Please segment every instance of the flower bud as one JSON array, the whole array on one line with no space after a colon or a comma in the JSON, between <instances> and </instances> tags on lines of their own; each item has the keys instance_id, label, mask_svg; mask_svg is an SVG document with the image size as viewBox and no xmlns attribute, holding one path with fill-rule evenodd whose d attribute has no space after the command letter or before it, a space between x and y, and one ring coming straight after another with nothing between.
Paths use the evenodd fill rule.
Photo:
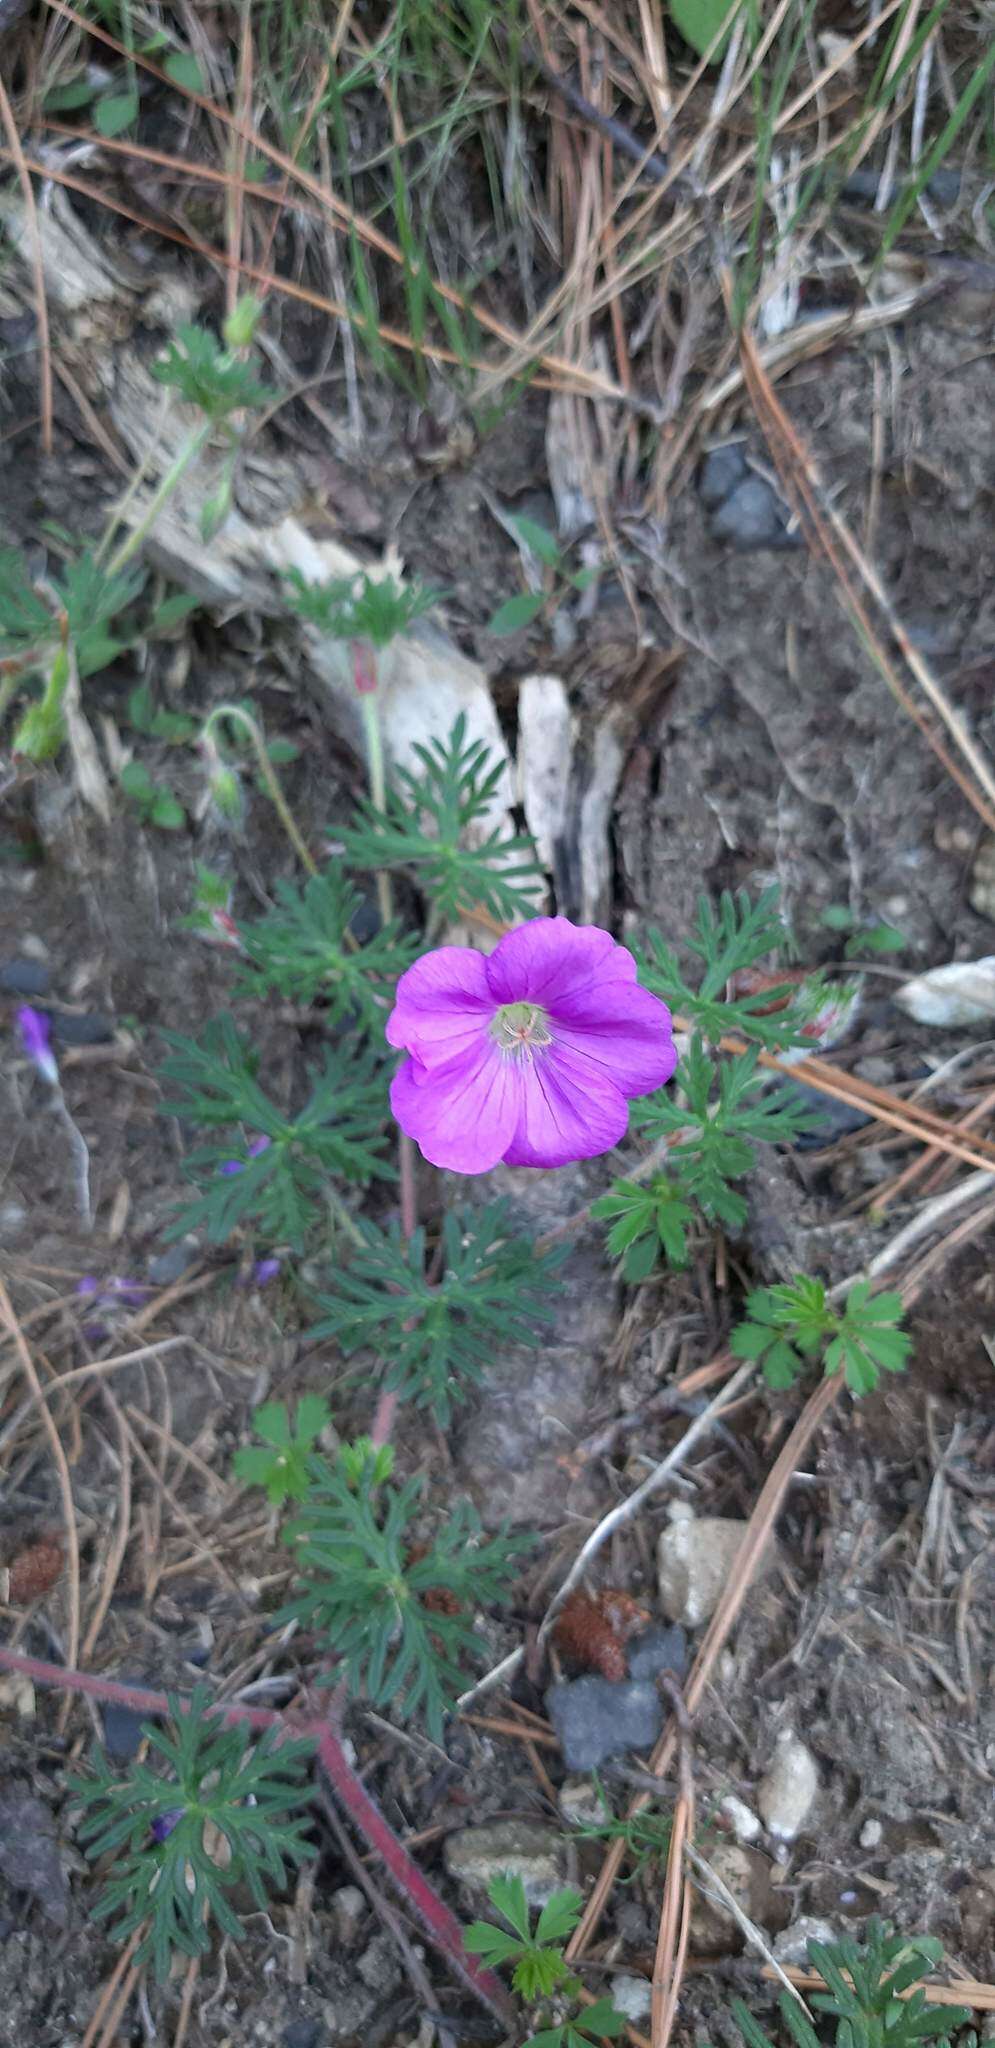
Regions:
<instances>
[{"instance_id":1,"label":"flower bud","mask_svg":"<svg viewBox=\"0 0 995 2048\"><path fill-rule=\"evenodd\" d=\"M246 294L240 297L231 313L223 323L222 334L226 345L233 350L240 350L248 347L253 340L262 314L262 304L253 294Z\"/></svg>"}]
</instances>

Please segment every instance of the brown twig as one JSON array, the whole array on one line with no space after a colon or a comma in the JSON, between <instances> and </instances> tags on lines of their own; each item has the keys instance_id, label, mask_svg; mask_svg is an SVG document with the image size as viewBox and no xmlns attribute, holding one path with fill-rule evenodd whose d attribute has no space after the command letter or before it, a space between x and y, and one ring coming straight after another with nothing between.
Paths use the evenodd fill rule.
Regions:
<instances>
[{"instance_id":1,"label":"brown twig","mask_svg":"<svg viewBox=\"0 0 995 2048\"><path fill-rule=\"evenodd\" d=\"M46 457L53 453L53 389L50 335L40 228L30 173L7 92L0 74L0 120L8 139L10 155L16 169L23 193L26 223L31 243L34 280L39 359L39 376L42 446Z\"/></svg>"}]
</instances>

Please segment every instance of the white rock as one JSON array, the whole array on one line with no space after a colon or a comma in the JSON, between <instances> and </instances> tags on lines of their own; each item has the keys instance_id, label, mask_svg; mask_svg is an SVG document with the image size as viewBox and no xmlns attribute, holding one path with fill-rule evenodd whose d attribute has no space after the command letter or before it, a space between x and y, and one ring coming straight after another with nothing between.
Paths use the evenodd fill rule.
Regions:
<instances>
[{"instance_id":1,"label":"white rock","mask_svg":"<svg viewBox=\"0 0 995 2048\"><path fill-rule=\"evenodd\" d=\"M570 769L573 740L573 721L566 692L560 677L550 674L534 674L524 677L519 688L516 770L519 797L542 864L552 870L556 844L565 834L570 787Z\"/></svg>"},{"instance_id":2,"label":"white rock","mask_svg":"<svg viewBox=\"0 0 995 2048\"><path fill-rule=\"evenodd\" d=\"M791 1841L797 1836L809 1815L819 1789L818 1769L811 1752L789 1728L779 1733L774 1759L758 1788L758 1804L760 1812L770 1832L782 1841Z\"/></svg>"},{"instance_id":3,"label":"white rock","mask_svg":"<svg viewBox=\"0 0 995 2048\"><path fill-rule=\"evenodd\" d=\"M804 1967L809 1963L808 1945L811 1940L825 1945L837 1940L837 1931L825 1920L811 1916L803 1916L776 1936L773 1943L773 1953L776 1959L782 1963Z\"/></svg>"},{"instance_id":4,"label":"white rock","mask_svg":"<svg viewBox=\"0 0 995 2048\"><path fill-rule=\"evenodd\" d=\"M528 1904L542 1907L564 1882L563 1859L565 1839L558 1829L521 1819L485 1823L460 1830L446 1838L443 1854L446 1868L451 1876L461 1881L475 1897L485 1897L493 1877L506 1874L521 1876Z\"/></svg>"},{"instance_id":5,"label":"white rock","mask_svg":"<svg viewBox=\"0 0 995 2048\"><path fill-rule=\"evenodd\" d=\"M955 962L940 966L903 984L894 994L893 1001L916 1022L941 1028L977 1024L991 1024L995 1016L995 955L973 961Z\"/></svg>"},{"instance_id":6,"label":"white rock","mask_svg":"<svg viewBox=\"0 0 995 2048\"><path fill-rule=\"evenodd\" d=\"M652 1988L649 1980L643 1977L625 1974L620 1974L610 1979L610 1994L612 2006L631 2023L638 2023L650 2015L652 2002Z\"/></svg>"},{"instance_id":7,"label":"white rock","mask_svg":"<svg viewBox=\"0 0 995 2048\"><path fill-rule=\"evenodd\" d=\"M753 1841L761 1833L761 1821L748 1805L735 1795L727 1795L720 1802L721 1810L728 1816L737 1839L741 1842Z\"/></svg>"},{"instance_id":8,"label":"white rock","mask_svg":"<svg viewBox=\"0 0 995 2048\"><path fill-rule=\"evenodd\" d=\"M859 1846L865 1849L873 1849L879 1846L883 1837L883 1824L881 1820L876 1818L869 1818L863 1825L859 1838Z\"/></svg>"},{"instance_id":9,"label":"white rock","mask_svg":"<svg viewBox=\"0 0 995 2048\"><path fill-rule=\"evenodd\" d=\"M332 1892L330 1901L331 1913L336 1936L341 1946L348 1947L354 1943L359 1927L367 1913L367 1903L363 1892L356 1885L346 1885Z\"/></svg>"},{"instance_id":10,"label":"white rock","mask_svg":"<svg viewBox=\"0 0 995 2048\"><path fill-rule=\"evenodd\" d=\"M707 1621L715 1610L745 1536L747 1523L721 1517L705 1517L698 1519L673 1521L660 1535L658 1549L659 1598L666 1617L691 1629ZM761 1572L769 1568L775 1554L769 1543L760 1564Z\"/></svg>"}]
</instances>

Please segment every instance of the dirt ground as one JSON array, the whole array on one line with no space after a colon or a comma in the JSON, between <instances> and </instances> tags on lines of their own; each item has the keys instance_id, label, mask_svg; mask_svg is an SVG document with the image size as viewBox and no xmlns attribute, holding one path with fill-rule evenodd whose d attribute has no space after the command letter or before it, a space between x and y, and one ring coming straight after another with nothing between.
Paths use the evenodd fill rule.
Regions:
<instances>
[{"instance_id":1,"label":"dirt ground","mask_svg":"<svg viewBox=\"0 0 995 2048\"><path fill-rule=\"evenodd\" d=\"M275 1530L231 1480L231 1458L263 1393L322 1388L342 1429L368 1426L368 1390L349 1381L333 1345L308 1338L306 1307L287 1285L254 1290L232 1257L162 1243L182 1183L179 1132L158 1111L162 1027L192 1032L232 1001L233 959L183 928L198 860L231 875L239 909L263 902L289 858L258 791L234 839L205 817L180 834L153 833L124 811L99 827L57 766L20 780L3 819L0 962L33 960L49 977L44 999L77 1021L60 1040L67 1098L90 1151L97 1230L87 1239L75 1225L65 1132L11 1047L16 993L8 993L0 1197L1 1265L22 1322L43 1310L44 1358L56 1370L90 1355L74 1284L87 1271L125 1273L162 1290L140 1340L171 1347L114 1376L114 1393L133 1433L131 1539L92 1662L158 1688L265 1667L265 1625L288 1575ZM679 945L699 892L776 882L803 962L839 958L826 906L902 930L904 972L992 951L992 924L968 905L977 825L844 620L829 572L803 547L744 554L712 537L693 465L659 526L633 532L629 558L642 635L610 578L598 613L567 651L537 637L497 645L483 623L516 582L516 552L489 512L486 494L543 508L547 399L525 394L465 467L424 474L407 450L404 401L379 395L367 446L346 463L308 424L300 487L337 504L345 535L372 552L394 541L409 568L444 589L448 631L487 667L511 742L519 677L537 667L563 676L584 742L631 687L647 649L683 649L631 734L612 819L613 930L656 925ZM914 1367L861 1405L841 1404L797 1474L778 1528L778 1565L751 1595L694 1734L701 1802L734 1792L751 1805L781 1730L803 1733L819 1765L819 1797L798 1841L761 1844L770 1866L759 1916L771 1939L808 1915L843 1930L875 1912L943 1940L952 1969L995 1976L995 1623L995 1419L992 1390L995 1295L985 1241L955 1255L914 1312ZM748 1284L804 1270L853 1273L908 1213L899 1203L875 1232L857 1202L912 1155L878 1125L811 1152L777 1153L752 1182L750 1227L722 1253L632 1294L614 1283L594 1227L573 1242L548 1339L538 1353L508 1349L447 1437L406 1413L398 1445L402 1469L426 1473L432 1505L465 1491L492 1526L507 1516L543 1537L507 1618L485 1625L493 1662L527 1638L587 1529L678 1439L687 1420L653 1408L603 1454L583 1451L618 1416L639 1416L676 1364L689 1371L722 1345ZM836 506L859 532L873 504L874 556L907 628L982 741L994 746L990 453L978 428L991 394L990 317L952 291L885 336L853 338L784 379L780 392ZM312 1891L248 1919L245 1944L218 1949L201 1970L190 2039L205 2048L415 2042L422 2019L391 1940L368 1908L344 1938L333 1901L354 1876L326 1836ZM92 1734L81 1706L62 1729L53 1700L5 1685L0 1697L3 1774L52 1806L70 1885L64 1922L0 1874L0 2043L9 2048L76 2048L115 1956L86 1918L93 1885L65 1824L67 1760ZM444 1752L353 1707L347 1723L369 1787L460 1914L479 1911L444 1872L445 1837L485 1817L559 1821L560 1756L507 1733L454 1722ZM282 671L274 621L197 615L174 644L151 651L157 686L198 707L251 692L268 725L300 746L285 783L309 838L329 831L361 785L361 766ZM37 547L46 518L93 530L113 483L69 402L60 398L54 462L7 462L0 540ZM746 1517L797 1408L794 1397L755 1395L690 1465L679 1489L701 1512ZM122 1461L112 1413L93 1384L66 1437L91 1612L119 1514ZM887 972L870 972L841 1064L900 1091L970 1043L970 1034L917 1028L892 1005ZM59 1526L59 1492L39 1433L6 1430L24 1391L6 1354L0 1536L9 1557ZM682 2041L732 2040L725 2003L749 1982L756 2011L769 1999L733 1930L726 1951L690 1973L677 2029ZM589 1963L594 1987L611 1964L648 1976L657 1935L660 1871L618 1888ZM493 1177L526 1231L547 1231L606 1186L603 1162L538 1179L500 1169ZM653 1605L662 1498L608 1550L601 1575ZM239 1009L267 1059L299 1062L314 1034L289 1039L275 1002ZM17 1620L17 1641L43 1658L62 1654L65 1622L58 1591ZM991 1081L989 1049L979 1046L929 1101L958 1116ZM136 2008L121 2041L170 2040L179 1987ZM428 1959L454 2039L482 2040L485 2023ZM13 357L2 400L8 425L33 406L32 359ZM769 458L739 400L710 439L738 439L766 474ZM96 685L97 715L119 715L136 670L125 660ZM194 808L198 764L173 751L169 773ZM543 1683L521 1673L510 1699L542 1715ZM581 1879L597 1871L601 1851L589 1842L572 1849ZM123 1309L106 1340L123 1349L131 1326Z\"/></svg>"}]
</instances>

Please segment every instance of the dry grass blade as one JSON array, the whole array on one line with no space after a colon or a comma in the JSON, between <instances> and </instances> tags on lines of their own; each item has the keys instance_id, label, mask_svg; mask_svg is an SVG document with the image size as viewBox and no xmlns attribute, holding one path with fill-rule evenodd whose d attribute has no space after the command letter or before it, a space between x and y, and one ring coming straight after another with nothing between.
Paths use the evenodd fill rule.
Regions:
<instances>
[{"instance_id":1,"label":"dry grass blade","mask_svg":"<svg viewBox=\"0 0 995 2048\"><path fill-rule=\"evenodd\" d=\"M80 1565L79 1542L69 1466L59 1433L50 1412L32 1355L11 1302L4 1281L0 1277L0 1313L13 1339L34 1403L38 1409L51 1450L58 1481L65 1534L67 1568L68 1612L66 1657L69 1664L75 1668L78 1660L80 1636ZM60 1725L64 1725L69 1703L67 1699L60 1710Z\"/></svg>"},{"instance_id":2,"label":"dry grass blade","mask_svg":"<svg viewBox=\"0 0 995 2048\"><path fill-rule=\"evenodd\" d=\"M24 200L26 222L31 242L34 279L39 357L39 376L42 446L46 456L53 452L53 390L50 336L41 242L35 201L28 164L24 154L9 98L0 74L0 121L8 140L10 155L18 174Z\"/></svg>"},{"instance_id":3,"label":"dry grass blade","mask_svg":"<svg viewBox=\"0 0 995 2048\"><path fill-rule=\"evenodd\" d=\"M796 1467L820 1423L833 1406L844 1385L839 1375L823 1382L811 1396L777 1458L753 1510L743 1542L717 1608L700 1647L684 1692L689 1714L696 1712L723 1646L740 1611ZM625 1854L624 1840L613 1842L567 1951L568 1960L581 1956L592 1941ZM677 1746L677 1728L669 1724L652 1756L650 1769L662 1777L672 1766ZM641 1792L631 1804L629 1814L638 1813L649 1804L649 1795Z\"/></svg>"},{"instance_id":4,"label":"dry grass blade","mask_svg":"<svg viewBox=\"0 0 995 2048\"><path fill-rule=\"evenodd\" d=\"M242 138L360 240L403 271L407 260L401 247L283 151L268 142L252 123L244 122L206 95L183 87L182 97ZM546 371L568 380L580 390L630 403L634 402L615 380L552 352L543 350L538 358ZM527 345L523 338L476 301L470 301L468 309L480 327L495 336L517 361ZM121 56L129 55L119 40L61 0L45 0L51 11L91 35ZM433 276L432 289L462 315L467 309L466 295ZM136 50L131 59L174 92L178 89L163 68ZM288 281L259 274L253 266L239 262L241 275L258 276L259 281L286 289ZM429 353L428 349L406 337L407 348ZM441 351L441 359L459 362L458 356ZM335 308L338 317L350 318L347 308ZM158 223L145 223L154 234L162 231ZM217 260L226 265L231 258L218 252ZM389 334L395 345L405 345ZM46 176L48 168L35 166Z\"/></svg>"},{"instance_id":5,"label":"dry grass blade","mask_svg":"<svg viewBox=\"0 0 995 2048\"><path fill-rule=\"evenodd\" d=\"M837 578L845 603L878 668L902 707L915 722L935 754L990 831L995 831L995 774L913 644L891 604L878 575L835 508L827 500L811 456L773 391L752 336L744 328L739 335L744 379L787 496L810 536L818 545ZM877 630L846 558L879 610L910 671L968 767L963 768L931 726L924 712L907 691ZM727 271L722 280L728 306L731 302L731 280Z\"/></svg>"},{"instance_id":6,"label":"dry grass blade","mask_svg":"<svg viewBox=\"0 0 995 2048\"><path fill-rule=\"evenodd\" d=\"M969 2006L978 2011L995 2011L995 1984L965 1978L942 1984L926 1983L898 1992L897 1996L904 2000L913 1996L914 1992L921 1991L927 2004L961 2004ZM827 1989L825 1981L818 1973L791 1965L784 1965L782 1974L789 1980L792 1987L802 1990L822 1991ZM761 1972L766 1979L774 1979L775 1972L768 1966Z\"/></svg>"}]
</instances>

